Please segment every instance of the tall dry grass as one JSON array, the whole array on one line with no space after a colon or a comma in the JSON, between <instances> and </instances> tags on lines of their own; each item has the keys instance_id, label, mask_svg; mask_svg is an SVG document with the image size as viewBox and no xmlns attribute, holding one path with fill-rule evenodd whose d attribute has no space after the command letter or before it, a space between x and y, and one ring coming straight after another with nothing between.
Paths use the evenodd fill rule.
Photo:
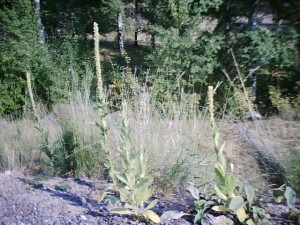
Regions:
<instances>
[{"instance_id":1,"label":"tall dry grass","mask_svg":"<svg viewBox=\"0 0 300 225\"><path fill-rule=\"evenodd\" d=\"M132 131L132 144L138 148L143 148L149 165L148 170L154 175L156 183L163 189L172 189L188 179L194 181L200 185L204 184L210 180L211 165L215 160L211 149L209 124L203 114L198 112L193 115L189 112L188 116L183 113L187 111L187 103L180 103L170 102L174 111L167 114L163 113L165 109L151 98L151 94L145 89L137 94L129 104L129 120ZM49 133L49 146L54 155L61 155L63 163L67 158L75 157L76 171L75 175L101 177L101 170L104 162L102 158L103 150L100 145L101 137L101 132L96 124L101 122L90 100L88 105L85 98L78 94L66 104L58 104L53 107L53 112L40 120L43 130ZM1 132L0 137L1 142L2 156L6 160L1 164L2 169L24 168L31 163L44 162L47 158L39 148L39 137L35 131L35 120L25 119L18 121L2 121L1 127L7 132ZM110 112L106 118L109 127L108 136L114 164L118 166L119 156L118 146L120 146L119 136L120 134L121 116L119 112ZM64 175L67 171L61 168L56 167L52 172ZM19 151L25 159L17 163L16 156ZM32 169L31 174L39 171ZM69 141L65 135L69 133Z\"/></svg>"},{"instance_id":2,"label":"tall dry grass","mask_svg":"<svg viewBox=\"0 0 300 225\"><path fill-rule=\"evenodd\" d=\"M299 187L300 183L300 154L299 150L300 142L300 125L299 121L288 121L275 117L267 120L257 121L240 125L238 128L242 138L245 140L247 149L255 156L256 161L260 167L266 180L268 181L270 187L277 187L285 183L286 183L296 190L299 195L300 191Z\"/></svg>"}]
</instances>

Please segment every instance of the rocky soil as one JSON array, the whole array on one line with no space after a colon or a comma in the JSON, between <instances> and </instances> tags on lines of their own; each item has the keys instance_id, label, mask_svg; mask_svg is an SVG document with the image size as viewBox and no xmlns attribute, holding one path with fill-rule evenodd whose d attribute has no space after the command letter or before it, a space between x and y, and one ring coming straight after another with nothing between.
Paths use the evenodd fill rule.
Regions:
<instances>
[{"instance_id":1,"label":"rocky soil","mask_svg":"<svg viewBox=\"0 0 300 225\"><path fill-rule=\"evenodd\" d=\"M142 222L128 216L123 216L113 215L109 213L110 204L108 200L99 204L99 197L106 186L104 182L75 178L54 178L41 180L33 177L26 177L21 173L13 171L8 171L4 173L0 173L0 225L64 225L69 224L92 225L96 224L107 225L147 225L151 223ZM269 210L272 217L270 224L300 224L295 222L284 219L287 209L283 204L276 204L269 198L264 196L265 205ZM159 199L159 203L154 210L160 215L167 210L175 210L187 212L188 206L184 201L177 198L167 198L169 200ZM176 220L169 220L166 224L188 225L192 224L192 217L188 215Z\"/></svg>"}]
</instances>

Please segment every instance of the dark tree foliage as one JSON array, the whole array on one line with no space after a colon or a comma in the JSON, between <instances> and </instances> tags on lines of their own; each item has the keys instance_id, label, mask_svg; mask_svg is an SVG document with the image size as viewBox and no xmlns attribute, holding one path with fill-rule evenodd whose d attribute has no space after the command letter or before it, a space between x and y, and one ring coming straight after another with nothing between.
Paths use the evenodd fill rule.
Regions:
<instances>
[{"instance_id":1,"label":"dark tree foliage","mask_svg":"<svg viewBox=\"0 0 300 225\"><path fill-rule=\"evenodd\" d=\"M148 50L146 60L146 65L153 71L160 69L159 78L155 73L151 74L148 83L160 80L160 88L171 88L177 95L181 92L190 93L195 91L199 94L205 93L207 84L214 84L220 81L227 81L220 69L225 68L232 77L236 77L236 70L229 50L232 49L242 72L246 77L253 65L261 67L256 73L257 85L257 102L261 108L271 103L269 99L270 91L276 89L284 96L293 99L292 105L300 104L299 58L300 46L300 5L298 1L268 0L164 0L147 0L143 1L135 0L41 0L41 22L45 29L46 43L42 46L39 40L39 31L41 27L33 0L0 0L0 79L1 83L0 90L0 114L13 112L22 108L26 100L25 72L32 73L34 91L37 99L49 104L61 101L68 98L68 92L81 88L88 68L93 68L92 41L87 38L92 32L92 25L94 21L98 22L101 34L107 34L113 31L118 31L118 18L126 16L125 9L129 7L136 9L135 13L136 25L133 30L127 30L126 23L128 18L124 18L125 28L122 32L126 35L131 32L137 46L138 35L141 31L149 35L152 48ZM114 43L105 43L111 48L117 48L117 37ZM228 93L229 82L224 87L220 94ZM111 73L104 73L107 80L112 80ZM269 17L273 18L268 23L264 23L264 18ZM140 47L135 49L136 53L144 49ZM143 21L143 26L139 24L138 18ZM255 24L255 29L250 28ZM201 99L206 99L204 94ZM251 23L255 19L257 23ZM250 81L247 85L252 86Z\"/></svg>"},{"instance_id":2,"label":"dark tree foliage","mask_svg":"<svg viewBox=\"0 0 300 225\"><path fill-rule=\"evenodd\" d=\"M73 1L75 0L68 0L64 1L56 0L46 0L42 2L43 22L49 35L56 35L60 36L72 33L75 34L85 34L85 32L92 33L93 22L97 22L100 26L99 25L100 32L105 33L112 31L116 31L117 25L118 14L121 10L122 4L121 0L102 0L98 1L94 0L87 1L81 0Z\"/></svg>"},{"instance_id":3,"label":"dark tree foliage","mask_svg":"<svg viewBox=\"0 0 300 225\"><path fill-rule=\"evenodd\" d=\"M0 95L2 96L0 100L0 114L12 112L16 110L20 110L24 104L25 96L25 73L29 72L34 74L33 78L35 83L34 87L40 98L46 100L48 96L47 88L50 84L45 73L47 72L46 65L43 60L44 50L40 44L39 39L39 28L33 2L28 0L9 0L5 1L1 1L2 8L0 12L0 53L0 80L1 84L0 89Z\"/></svg>"}]
</instances>

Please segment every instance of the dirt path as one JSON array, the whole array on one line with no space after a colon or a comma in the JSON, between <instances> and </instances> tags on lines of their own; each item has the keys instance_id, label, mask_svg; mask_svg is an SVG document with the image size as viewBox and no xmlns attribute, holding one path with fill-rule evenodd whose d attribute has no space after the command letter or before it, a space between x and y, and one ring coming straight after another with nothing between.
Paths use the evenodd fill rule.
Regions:
<instances>
[{"instance_id":1,"label":"dirt path","mask_svg":"<svg viewBox=\"0 0 300 225\"><path fill-rule=\"evenodd\" d=\"M25 177L22 173L8 171L4 173L0 173L0 225L90 225L98 224L101 225L151 225L144 222L140 222L130 217L113 215L109 213L109 202L98 203L99 198L106 183L99 181L93 181L76 178L53 178L46 180L42 180L32 177ZM285 204L275 204L269 196L262 197L263 205L265 205L273 218L269 224L300 224L284 219L287 211ZM159 203L155 209L159 215L168 210L176 210L184 212L188 212L187 207L181 204L176 199L170 200L159 199ZM192 216L175 220L171 220L164 225L192 225ZM300 209L299 203L296 208Z\"/></svg>"},{"instance_id":2,"label":"dirt path","mask_svg":"<svg viewBox=\"0 0 300 225\"><path fill-rule=\"evenodd\" d=\"M53 178L46 180L42 180L32 177L25 177L22 173L8 171L4 173L0 173L0 225L55 225L92 225L96 224L103 225L147 225L148 223L138 221L131 217L114 215L110 214L108 210L110 206L108 202L99 203L99 198L106 184L100 181L92 181L84 179L74 178ZM176 209L181 211L185 210L183 206L179 204L174 204L171 200L167 203L161 200L155 210L161 213L167 210ZM189 225L190 223L184 220L178 220L169 224L172 225Z\"/></svg>"},{"instance_id":3,"label":"dirt path","mask_svg":"<svg viewBox=\"0 0 300 225\"><path fill-rule=\"evenodd\" d=\"M25 177L21 174L16 172L8 172L0 174L0 225L25 224L35 225L66 224L83 224L87 225L98 224L104 225L109 224L139 224L135 221L129 221L127 217L109 216L105 206L98 203L96 200L100 193L101 189L101 183L91 183L78 179L68 179L56 178L46 181L41 182Z\"/></svg>"}]
</instances>

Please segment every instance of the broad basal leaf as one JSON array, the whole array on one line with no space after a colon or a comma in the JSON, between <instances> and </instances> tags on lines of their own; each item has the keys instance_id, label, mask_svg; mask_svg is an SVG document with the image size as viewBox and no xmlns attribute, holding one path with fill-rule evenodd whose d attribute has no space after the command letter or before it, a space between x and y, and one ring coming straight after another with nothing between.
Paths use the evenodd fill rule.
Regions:
<instances>
[{"instance_id":1,"label":"broad basal leaf","mask_svg":"<svg viewBox=\"0 0 300 225\"><path fill-rule=\"evenodd\" d=\"M228 199L225 193L222 192L218 185L214 185L214 189L215 189L217 195L222 199L226 201L227 199L228 201Z\"/></svg>"},{"instance_id":2,"label":"broad basal leaf","mask_svg":"<svg viewBox=\"0 0 300 225\"><path fill-rule=\"evenodd\" d=\"M248 184L244 184L246 185L244 187L247 199L248 202L251 208L253 202L254 196L254 190L252 186Z\"/></svg>"},{"instance_id":3,"label":"broad basal leaf","mask_svg":"<svg viewBox=\"0 0 300 225\"><path fill-rule=\"evenodd\" d=\"M236 196L232 198L229 205L229 209L235 212L236 211L239 209L244 207L245 205L244 199L240 196Z\"/></svg>"},{"instance_id":4,"label":"broad basal leaf","mask_svg":"<svg viewBox=\"0 0 300 225\"><path fill-rule=\"evenodd\" d=\"M239 221L243 223L248 217L248 215L246 213L244 208L240 208L235 211L235 212L239 220Z\"/></svg>"},{"instance_id":5,"label":"broad basal leaf","mask_svg":"<svg viewBox=\"0 0 300 225\"><path fill-rule=\"evenodd\" d=\"M199 200L199 194L200 194L198 189L193 185L195 184L190 183L190 184L187 188L188 190L191 194L194 199Z\"/></svg>"},{"instance_id":6,"label":"broad basal leaf","mask_svg":"<svg viewBox=\"0 0 300 225\"><path fill-rule=\"evenodd\" d=\"M171 211L167 211L162 214L160 220L161 218L161 223L164 224L164 223L168 223L171 219L176 220L180 219L182 216L187 215L186 213L174 210L169 210Z\"/></svg>"},{"instance_id":7,"label":"broad basal leaf","mask_svg":"<svg viewBox=\"0 0 300 225\"><path fill-rule=\"evenodd\" d=\"M236 182L235 177L231 174L226 174L225 179L225 185L227 192L227 193L229 197L233 197L235 188L236 188Z\"/></svg>"},{"instance_id":8,"label":"broad basal leaf","mask_svg":"<svg viewBox=\"0 0 300 225\"><path fill-rule=\"evenodd\" d=\"M217 212L227 212L229 209L222 205L218 205L220 206L213 206L212 209L213 210Z\"/></svg>"},{"instance_id":9,"label":"broad basal leaf","mask_svg":"<svg viewBox=\"0 0 300 225\"><path fill-rule=\"evenodd\" d=\"M113 209L109 212L118 214L122 215L126 215L135 214L133 212L125 208L115 208Z\"/></svg>"},{"instance_id":10,"label":"broad basal leaf","mask_svg":"<svg viewBox=\"0 0 300 225\"><path fill-rule=\"evenodd\" d=\"M151 208L155 207L158 201L158 199L156 199L152 201L146 208L146 210L153 209Z\"/></svg>"},{"instance_id":11,"label":"broad basal leaf","mask_svg":"<svg viewBox=\"0 0 300 225\"><path fill-rule=\"evenodd\" d=\"M288 186L287 185L284 195L287 201L287 204L290 209L293 208L296 202L296 194L294 190Z\"/></svg>"},{"instance_id":12,"label":"broad basal leaf","mask_svg":"<svg viewBox=\"0 0 300 225\"><path fill-rule=\"evenodd\" d=\"M160 218L156 213L151 210L146 210L143 214L144 217L151 220L153 222L158 224L159 222L160 224Z\"/></svg>"}]
</instances>

